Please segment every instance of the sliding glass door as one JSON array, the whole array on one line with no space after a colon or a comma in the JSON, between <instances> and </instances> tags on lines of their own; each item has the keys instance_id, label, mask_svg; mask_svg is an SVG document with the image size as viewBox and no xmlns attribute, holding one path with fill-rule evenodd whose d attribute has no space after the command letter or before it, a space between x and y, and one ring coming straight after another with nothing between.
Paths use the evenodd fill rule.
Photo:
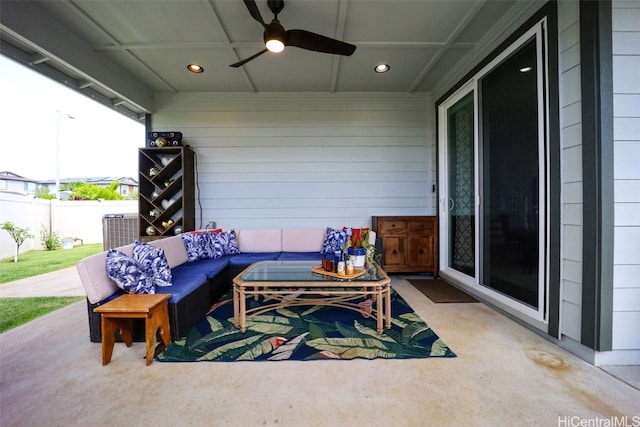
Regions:
<instances>
[{"instance_id":1,"label":"sliding glass door","mask_svg":"<svg viewBox=\"0 0 640 427\"><path fill-rule=\"evenodd\" d=\"M539 293L538 285L539 215L539 188L540 170L544 165L540 165L538 121L538 94L536 66L536 40L532 39L480 80L482 167L482 233L482 284L537 309Z\"/></svg>"},{"instance_id":2,"label":"sliding glass door","mask_svg":"<svg viewBox=\"0 0 640 427\"><path fill-rule=\"evenodd\" d=\"M546 203L546 99L544 47L544 20L476 74L467 85L439 106L440 187L441 273L539 321L545 319L546 301L545 259L546 237L545 207Z\"/></svg>"},{"instance_id":3,"label":"sliding glass door","mask_svg":"<svg viewBox=\"0 0 640 427\"><path fill-rule=\"evenodd\" d=\"M447 205L448 227L449 231L447 240L448 248L448 266L460 272L475 277L475 231L474 184L475 180L474 153L474 100L473 93L469 93L454 103L447 111L447 180L448 196Z\"/></svg>"}]
</instances>

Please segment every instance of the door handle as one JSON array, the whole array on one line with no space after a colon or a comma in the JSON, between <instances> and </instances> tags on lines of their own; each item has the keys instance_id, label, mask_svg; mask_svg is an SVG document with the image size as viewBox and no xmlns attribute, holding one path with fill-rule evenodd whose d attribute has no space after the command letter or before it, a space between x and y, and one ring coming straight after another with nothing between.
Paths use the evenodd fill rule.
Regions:
<instances>
[{"instance_id":1,"label":"door handle","mask_svg":"<svg viewBox=\"0 0 640 427\"><path fill-rule=\"evenodd\" d=\"M448 207L449 211L451 211L453 210L455 206L455 202L452 198L448 198L449 205Z\"/></svg>"}]
</instances>

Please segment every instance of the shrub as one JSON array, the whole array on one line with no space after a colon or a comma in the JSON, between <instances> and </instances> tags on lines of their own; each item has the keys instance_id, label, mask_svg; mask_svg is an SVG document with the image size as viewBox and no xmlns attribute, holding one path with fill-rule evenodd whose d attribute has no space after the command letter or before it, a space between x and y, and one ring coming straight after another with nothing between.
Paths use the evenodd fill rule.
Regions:
<instances>
[{"instance_id":1,"label":"shrub","mask_svg":"<svg viewBox=\"0 0 640 427\"><path fill-rule=\"evenodd\" d=\"M47 231L43 226L40 234L41 236L41 240L42 244L48 251L55 250L61 247L61 241L57 232L53 231Z\"/></svg>"}]
</instances>

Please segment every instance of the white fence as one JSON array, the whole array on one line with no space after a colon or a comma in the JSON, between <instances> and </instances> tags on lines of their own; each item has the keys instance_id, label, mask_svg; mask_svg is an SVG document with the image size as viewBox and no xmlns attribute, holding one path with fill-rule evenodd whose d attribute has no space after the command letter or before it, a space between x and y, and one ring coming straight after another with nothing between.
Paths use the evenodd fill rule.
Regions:
<instances>
[{"instance_id":1,"label":"white fence","mask_svg":"<svg viewBox=\"0 0 640 427\"><path fill-rule=\"evenodd\" d=\"M22 228L27 228L34 237L26 240L20 248L20 253L32 250L43 249L40 234L42 229L55 231L61 239L66 237L82 239L83 243L99 243L103 241L102 217L107 214L138 213L138 204L136 200L111 201L65 201L40 199L28 196L5 193L0 193L0 224L9 221ZM7 258L13 256L15 251L15 243L6 231L0 229L0 258Z\"/></svg>"}]
</instances>

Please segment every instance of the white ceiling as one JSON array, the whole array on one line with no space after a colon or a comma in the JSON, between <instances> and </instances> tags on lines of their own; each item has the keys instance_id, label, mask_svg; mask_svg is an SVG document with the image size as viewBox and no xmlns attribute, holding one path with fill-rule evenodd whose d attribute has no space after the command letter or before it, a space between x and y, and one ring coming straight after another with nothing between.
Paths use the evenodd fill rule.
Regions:
<instances>
[{"instance_id":1,"label":"white ceiling","mask_svg":"<svg viewBox=\"0 0 640 427\"><path fill-rule=\"evenodd\" d=\"M451 0L288 0L278 18L285 29L303 29L348 42L358 47L351 57L312 52L290 46L281 54L267 53L237 69L228 66L263 49L262 26L253 19L241 0L63 0L49 1L3 0L0 4L0 51L78 89L108 100L113 104L135 113L153 112L153 93L218 91L241 92L345 92L349 91L402 92L408 93L428 91L468 54L517 1ZM273 16L264 0L256 0L265 21L269 22ZM191 74L185 67L194 61L206 69L202 74ZM386 74L375 74L372 68L379 63L388 63L392 69Z\"/></svg>"}]
</instances>

